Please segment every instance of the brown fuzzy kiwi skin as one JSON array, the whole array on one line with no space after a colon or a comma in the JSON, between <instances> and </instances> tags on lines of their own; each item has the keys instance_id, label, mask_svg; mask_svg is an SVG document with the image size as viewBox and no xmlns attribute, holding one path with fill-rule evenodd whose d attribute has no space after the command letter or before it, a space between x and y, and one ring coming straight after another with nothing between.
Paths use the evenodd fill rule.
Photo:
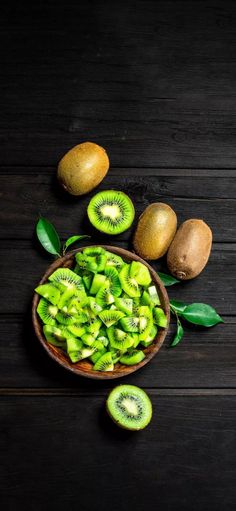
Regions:
<instances>
[{"instance_id":1,"label":"brown fuzzy kiwi skin","mask_svg":"<svg viewBox=\"0 0 236 511\"><path fill-rule=\"evenodd\" d=\"M77 196L85 194L89 192L97 186L103 179L107 173L109 168L109 159L104 148L92 142L84 142L74 147L67 152L59 162L57 173L58 180L64 189L71 194Z\"/></svg>"},{"instance_id":2,"label":"brown fuzzy kiwi skin","mask_svg":"<svg viewBox=\"0 0 236 511\"><path fill-rule=\"evenodd\" d=\"M140 217L138 223L134 236L133 243L134 248L140 257L147 260L154 260L160 258L167 252L168 248L174 237L177 227L177 218L175 213L169 205L159 202L161 203L152 203L146 208Z\"/></svg>"},{"instance_id":3,"label":"brown fuzzy kiwi skin","mask_svg":"<svg viewBox=\"0 0 236 511\"><path fill-rule=\"evenodd\" d=\"M210 255L212 244L212 232L209 226L202 219L190 219L181 224L169 248L167 256L167 264L171 274L180 280L189 280L194 278L200 274L206 265Z\"/></svg>"}]
</instances>

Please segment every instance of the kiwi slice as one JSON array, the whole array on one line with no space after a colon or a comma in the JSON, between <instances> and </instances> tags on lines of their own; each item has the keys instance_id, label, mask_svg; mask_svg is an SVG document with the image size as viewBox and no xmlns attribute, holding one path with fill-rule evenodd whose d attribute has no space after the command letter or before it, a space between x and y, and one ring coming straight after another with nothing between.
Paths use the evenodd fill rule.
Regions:
<instances>
[{"instance_id":1,"label":"kiwi slice","mask_svg":"<svg viewBox=\"0 0 236 511\"><path fill-rule=\"evenodd\" d=\"M154 307L153 311L153 315L154 321L157 325L163 328L166 328L167 326L167 317L162 309L158 307Z\"/></svg>"},{"instance_id":2,"label":"kiwi slice","mask_svg":"<svg viewBox=\"0 0 236 511\"><path fill-rule=\"evenodd\" d=\"M122 291L122 289L120 281L118 271L114 268L112 267L108 267L107 269L106 267L104 272L107 278L107 279L110 283L110 290L114 297L117 297L121 295Z\"/></svg>"},{"instance_id":3,"label":"kiwi slice","mask_svg":"<svg viewBox=\"0 0 236 511\"><path fill-rule=\"evenodd\" d=\"M99 371L113 371L114 367L114 365L111 352L107 352L101 356L96 362L93 368L94 370Z\"/></svg>"},{"instance_id":4,"label":"kiwi slice","mask_svg":"<svg viewBox=\"0 0 236 511\"><path fill-rule=\"evenodd\" d=\"M141 388L131 385L119 385L112 390L109 395L106 404L107 412L115 423L122 428L135 431L143 429L148 425L152 417L152 404L147 394Z\"/></svg>"},{"instance_id":5,"label":"kiwi slice","mask_svg":"<svg viewBox=\"0 0 236 511\"><path fill-rule=\"evenodd\" d=\"M135 212L133 204L130 198L124 192L113 190L106 190L98 193L91 199L87 210L89 219L93 226L102 232L112 235L118 234L123 232L129 228L134 220Z\"/></svg>"},{"instance_id":6,"label":"kiwi slice","mask_svg":"<svg viewBox=\"0 0 236 511\"><path fill-rule=\"evenodd\" d=\"M123 289L128 296L135 298L135 297L139 297L141 295L138 283L137 282L134 278L131 278L129 273L130 271L130 265L126 264L120 271L119 276L120 281Z\"/></svg>"},{"instance_id":7,"label":"kiwi slice","mask_svg":"<svg viewBox=\"0 0 236 511\"><path fill-rule=\"evenodd\" d=\"M150 285L152 280L148 268L143 264L137 261L132 261L130 268L130 277L135 279L139 285L147 286Z\"/></svg>"},{"instance_id":8,"label":"kiwi slice","mask_svg":"<svg viewBox=\"0 0 236 511\"><path fill-rule=\"evenodd\" d=\"M81 279L81 277L68 268L59 268L49 276L49 280L59 287L62 291L66 288L73 288L77 287L79 289L83 289L83 285Z\"/></svg>"},{"instance_id":9,"label":"kiwi slice","mask_svg":"<svg viewBox=\"0 0 236 511\"><path fill-rule=\"evenodd\" d=\"M116 310L111 310L105 310L100 312L99 315L100 318L107 327L109 327L113 325L119 321L124 315L124 313L120 311Z\"/></svg>"},{"instance_id":10,"label":"kiwi slice","mask_svg":"<svg viewBox=\"0 0 236 511\"><path fill-rule=\"evenodd\" d=\"M109 283L104 283L106 284L103 284L96 295L96 302L103 308L107 307L107 306L112 304L115 300L113 295L111 294L110 289Z\"/></svg>"},{"instance_id":11,"label":"kiwi slice","mask_svg":"<svg viewBox=\"0 0 236 511\"><path fill-rule=\"evenodd\" d=\"M147 306L141 306L139 309L139 333L140 331L139 339L145 341L147 337L150 333L153 326L153 321L152 314L149 307Z\"/></svg>"},{"instance_id":12,"label":"kiwi slice","mask_svg":"<svg viewBox=\"0 0 236 511\"><path fill-rule=\"evenodd\" d=\"M94 275L92 272L86 271L82 274L84 275L82 277L84 285L87 290L90 290L91 285Z\"/></svg>"},{"instance_id":13,"label":"kiwi slice","mask_svg":"<svg viewBox=\"0 0 236 511\"><path fill-rule=\"evenodd\" d=\"M45 337L47 341L55 346L65 349L66 347L66 338L63 333L62 330L54 326L50 325L43 325L43 330Z\"/></svg>"},{"instance_id":14,"label":"kiwi slice","mask_svg":"<svg viewBox=\"0 0 236 511\"><path fill-rule=\"evenodd\" d=\"M155 286L151 286L148 288L148 292L151 300L154 305L160 305L160 300L158 295L157 290Z\"/></svg>"},{"instance_id":15,"label":"kiwi slice","mask_svg":"<svg viewBox=\"0 0 236 511\"><path fill-rule=\"evenodd\" d=\"M39 286L35 288L35 291L44 298L54 305L57 305L59 301L60 297L60 293L59 289L54 286L55 285L48 283L50 284L46 284L40 285Z\"/></svg>"},{"instance_id":16,"label":"kiwi slice","mask_svg":"<svg viewBox=\"0 0 236 511\"><path fill-rule=\"evenodd\" d=\"M112 326L108 328L107 327L107 332L110 343L110 346L115 349L122 351L124 351L129 348L133 345L133 340L129 333L125 332L122 330L113 326Z\"/></svg>"},{"instance_id":17,"label":"kiwi slice","mask_svg":"<svg viewBox=\"0 0 236 511\"><path fill-rule=\"evenodd\" d=\"M102 324L102 321L100 319L96 319L92 321L91 321L89 325L86 327L86 331L90 334L93 334L95 338L99 334L100 328Z\"/></svg>"},{"instance_id":18,"label":"kiwi slice","mask_svg":"<svg viewBox=\"0 0 236 511\"><path fill-rule=\"evenodd\" d=\"M37 308L37 312L43 322L44 323L50 325L55 325L56 321L55 322L55 318L58 312L58 308L54 305L50 304L46 299L42 298L41 298L38 304Z\"/></svg>"},{"instance_id":19,"label":"kiwi slice","mask_svg":"<svg viewBox=\"0 0 236 511\"><path fill-rule=\"evenodd\" d=\"M125 317L120 320L120 324L122 328L125 332L139 332L139 321L140 321L138 317L134 317L130 316L129 317Z\"/></svg>"},{"instance_id":20,"label":"kiwi slice","mask_svg":"<svg viewBox=\"0 0 236 511\"><path fill-rule=\"evenodd\" d=\"M133 342L132 348L137 348L138 344L140 343L139 334L137 332L133 332L132 334Z\"/></svg>"},{"instance_id":21,"label":"kiwi slice","mask_svg":"<svg viewBox=\"0 0 236 511\"><path fill-rule=\"evenodd\" d=\"M145 357L145 355L143 351L141 350L135 350L133 351L125 354L120 357L120 363L126 365L134 365L140 363Z\"/></svg>"},{"instance_id":22,"label":"kiwi slice","mask_svg":"<svg viewBox=\"0 0 236 511\"><path fill-rule=\"evenodd\" d=\"M150 294L145 290L144 290L140 300L140 304L142 305L146 305L150 307L151 308L155 307L154 306L154 302L153 304Z\"/></svg>"},{"instance_id":23,"label":"kiwi slice","mask_svg":"<svg viewBox=\"0 0 236 511\"><path fill-rule=\"evenodd\" d=\"M99 359L100 359L103 354L106 353L106 348L103 346L100 350L96 351L89 357L93 364L95 364L98 360Z\"/></svg>"},{"instance_id":24,"label":"kiwi slice","mask_svg":"<svg viewBox=\"0 0 236 511\"><path fill-rule=\"evenodd\" d=\"M83 249L83 254L87 256L95 256L99 255L104 254L106 253L105 249L99 246L90 246Z\"/></svg>"},{"instance_id":25,"label":"kiwi slice","mask_svg":"<svg viewBox=\"0 0 236 511\"><path fill-rule=\"evenodd\" d=\"M106 268L111 267L115 267L118 271L123 267L125 263L121 257L115 254L108 251L106 251L106 255L107 259L106 264Z\"/></svg>"},{"instance_id":26,"label":"kiwi slice","mask_svg":"<svg viewBox=\"0 0 236 511\"><path fill-rule=\"evenodd\" d=\"M93 312L96 316L100 311L101 313L102 309L100 305L98 304L97 303L94 297L90 297L88 298L89 306L90 310L91 308L92 314Z\"/></svg>"},{"instance_id":27,"label":"kiwi slice","mask_svg":"<svg viewBox=\"0 0 236 511\"><path fill-rule=\"evenodd\" d=\"M67 344L67 352L72 362L76 362L83 359L91 356L96 350L97 349L92 346L84 346L82 341L78 339L72 338L68 338L66 342Z\"/></svg>"},{"instance_id":28,"label":"kiwi slice","mask_svg":"<svg viewBox=\"0 0 236 511\"><path fill-rule=\"evenodd\" d=\"M85 326L79 323L74 323L76 324L68 325L68 330L73 336L81 338L80 337L87 332Z\"/></svg>"},{"instance_id":29,"label":"kiwi slice","mask_svg":"<svg viewBox=\"0 0 236 511\"><path fill-rule=\"evenodd\" d=\"M95 341L95 337L90 334L86 333L83 335L82 335L81 339L85 345L92 346Z\"/></svg>"},{"instance_id":30,"label":"kiwi slice","mask_svg":"<svg viewBox=\"0 0 236 511\"><path fill-rule=\"evenodd\" d=\"M65 312L62 310L56 314L56 319L60 324L67 325L71 325L77 321L77 319L74 315L67 313L69 312Z\"/></svg>"},{"instance_id":31,"label":"kiwi slice","mask_svg":"<svg viewBox=\"0 0 236 511\"><path fill-rule=\"evenodd\" d=\"M146 337L145 341L141 341L141 344L145 347L149 347L152 343L153 341L156 337L158 330L156 326L154 325L153 325L149 335ZM135 344L134 342L134 346L135 348ZM140 339L139 340L140 342Z\"/></svg>"},{"instance_id":32,"label":"kiwi slice","mask_svg":"<svg viewBox=\"0 0 236 511\"><path fill-rule=\"evenodd\" d=\"M95 295L99 290L102 285L106 282L106 278L104 275L100 274L95 274L93 278L90 290L90 293Z\"/></svg>"},{"instance_id":33,"label":"kiwi slice","mask_svg":"<svg viewBox=\"0 0 236 511\"><path fill-rule=\"evenodd\" d=\"M133 309L133 300L128 298L115 297L115 304L118 310L120 310L126 314L127 315L132 315Z\"/></svg>"}]
</instances>

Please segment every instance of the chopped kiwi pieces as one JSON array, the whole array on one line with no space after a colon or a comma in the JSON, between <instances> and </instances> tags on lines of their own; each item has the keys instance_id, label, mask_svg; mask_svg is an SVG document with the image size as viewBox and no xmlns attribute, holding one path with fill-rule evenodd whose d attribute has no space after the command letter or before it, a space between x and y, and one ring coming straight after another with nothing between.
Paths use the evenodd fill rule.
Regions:
<instances>
[{"instance_id":1,"label":"chopped kiwi pieces","mask_svg":"<svg viewBox=\"0 0 236 511\"><path fill-rule=\"evenodd\" d=\"M38 294L50 302L51 304L56 305L57 305L60 299L60 290L52 284L50 283L46 283L48 284L43 284L38 286L35 290Z\"/></svg>"},{"instance_id":2,"label":"chopped kiwi pieces","mask_svg":"<svg viewBox=\"0 0 236 511\"><path fill-rule=\"evenodd\" d=\"M42 322L45 339L56 348L64 349L72 363L88 358L96 371L112 371L117 364L131 365L140 363L145 357L145 348L149 347L155 339L159 328L167 328L167 318L161 306L156 287L152 284L148 268L142 263L135 261L129 264L119 256L101 247L86 247L75 255L76 263L75 271L65 268L59 268L51 275L46 283L38 286L36 290L40 296L37 311Z\"/></svg>"},{"instance_id":3,"label":"chopped kiwi pieces","mask_svg":"<svg viewBox=\"0 0 236 511\"><path fill-rule=\"evenodd\" d=\"M152 417L152 404L147 394L141 388L131 385L119 385L112 390L109 395L106 404L106 408L108 413L114 422L120 427L126 429L135 431L143 429L148 425Z\"/></svg>"},{"instance_id":4,"label":"chopped kiwi pieces","mask_svg":"<svg viewBox=\"0 0 236 511\"><path fill-rule=\"evenodd\" d=\"M133 222L135 214L134 206L130 198L124 192L113 190L105 190L100 192L99 192L90 200L87 211L89 219L93 226L102 232L112 235L118 234L123 232L129 228Z\"/></svg>"}]
</instances>

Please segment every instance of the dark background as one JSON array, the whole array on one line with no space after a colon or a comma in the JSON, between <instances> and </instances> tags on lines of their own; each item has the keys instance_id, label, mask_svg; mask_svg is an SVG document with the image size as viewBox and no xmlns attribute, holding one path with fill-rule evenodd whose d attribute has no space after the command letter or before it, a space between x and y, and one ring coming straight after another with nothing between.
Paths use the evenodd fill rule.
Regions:
<instances>
[{"instance_id":1,"label":"dark background","mask_svg":"<svg viewBox=\"0 0 236 511\"><path fill-rule=\"evenodd\" d=\"M9 0L0 5L0 100L1 286L0 402L1 418L0 484L3 510L45 511L54 510L116 511L157 509L165 511L233 511L236 506L235 470L236 368L236 293L236 229L236 5L235 1L143 1L37 1L29 3ZM188 218L202 217L213 230L214 240L212 253L206 269L197 279L168 289L170 296L187 302L200 301L210 303L224 318L226 324L207 330L187 326L184 341L172 351L167 349L171 337L170 333L160 352L150 364L122 382L139 385L148 391L153 403L154 417L149 427L138 435L118 430L104 414L104 399L116 382L93 382L71 375L51 361L41 348L32 331L30 313L32 291L52 259L41 251L33 236L34 226L39 212L53 222L64 239L73 234L90 232L85 219L86 206L93 193L81 198L66 196L57 186L55 176L57 162L70 147L88 139L107 148L112 167L99 189L115 188L126 191L136 204L136 218L150 202L163 201L175 208L179 223ZM114 239L117 245L130 248L131 231ZM165 268L164 261L153 264L156 269ZM101 236L94 236L92 242L101 242Z\"/></svg>"}]
</instances>

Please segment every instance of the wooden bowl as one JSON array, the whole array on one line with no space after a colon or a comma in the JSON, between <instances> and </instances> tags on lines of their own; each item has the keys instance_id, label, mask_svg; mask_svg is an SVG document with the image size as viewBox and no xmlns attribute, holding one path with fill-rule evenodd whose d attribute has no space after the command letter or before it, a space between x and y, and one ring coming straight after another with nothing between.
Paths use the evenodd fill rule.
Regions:
<instances>
[{"instance_id":1,"label":"wooden bowl","mask_svg":"<svg viewBox=\"0 0 236 511\"><path fill-rule=\"evenodd\" d=\"M49 355L52 358L65 368L78 375L94 379L112 379L125 376L139 369L150 361L159 350L165 338L169 325L170 311L168 295L160 279L152 267L137 255L121 248L110 246L98 245L122 257L125 261L129 262L134 260L139 261L148 267L152 278L153 283L157 289L162 307L167 315L168 321L167 328L159 330L157 336L151 345L143 350L146 356L144 360L137 364L132 366L127 366L117 363L113 371L108 372L94 371L92 368L92 363L88 360L83 360L76 363L72 363L66 353L62 350L48 343L43 335L42 323L37 313L37 307L40 297L37 293L34 294L32 306L32 316L35 333L42 345ZM74 257L76 253L81 251L86 247L82 247L69 253L65 256L56 260L48 269L41 280L39 284L45 283L49 277L57 268L62 267L72 268L74 264Z\"/></svg>"}]
</instances>

